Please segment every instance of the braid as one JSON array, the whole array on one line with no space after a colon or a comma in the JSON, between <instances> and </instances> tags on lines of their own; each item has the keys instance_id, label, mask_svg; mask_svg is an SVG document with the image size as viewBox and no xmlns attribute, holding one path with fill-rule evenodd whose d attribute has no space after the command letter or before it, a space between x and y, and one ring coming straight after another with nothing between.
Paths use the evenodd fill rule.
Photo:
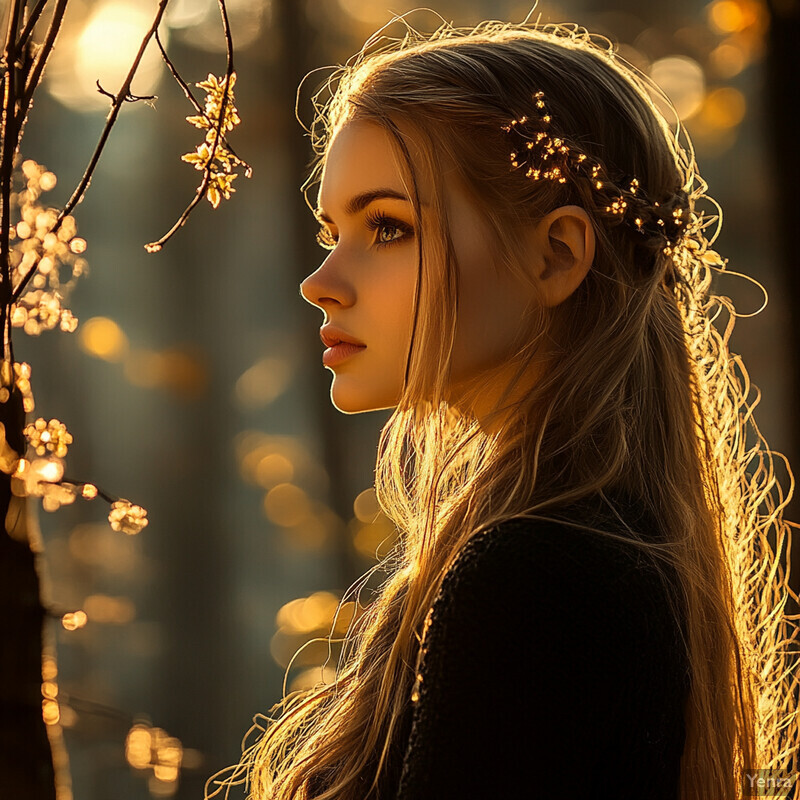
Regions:
<instances>
[{"instance_id":1,"label":"braid","mask_svg":"<svg viewBox=\"0 0 800 800\"><path fill-rule=\"evenodd\" d=\"M662 250L668 255L696 231L698 221L693 212L690 196L681 188L659 201L651 198L635 176L624 174L611 175L601 160L587 154L563 137L550 133L551 116L546 110L542 92L538 91L532 97L541 113L521 116L502 126L502 130L516 138L516 145L510 153L512 169L524 171L525 177L534 180L544 179L564 183L568 181L590 181L598 215L612 227L623 223L629 225L641 238L640 242L647 249L655 251Z\"/></svg>"}]
</instances>

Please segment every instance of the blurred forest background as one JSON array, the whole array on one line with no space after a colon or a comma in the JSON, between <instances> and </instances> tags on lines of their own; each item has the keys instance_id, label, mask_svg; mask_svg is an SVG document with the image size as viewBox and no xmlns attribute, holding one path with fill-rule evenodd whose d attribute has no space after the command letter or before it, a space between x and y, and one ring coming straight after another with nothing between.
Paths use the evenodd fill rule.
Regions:
<instances>
[{"instance_id":1,"label":"blurred forest background","mask_svg":"<svg viewBox=\"0 0 800 800\"><path fill-rule=\"evenodd\" d=\"M74 437L67 472L146 507L150 525L134 537L110 530L103 507L79 501L52 514L36 511L45 545L47 599L54 609L85 610L88 622L71 631L56 618L50 623L58 657L59 713L73 781L59 800L139 800L153 796L201 799L206 778L236 760L253 716L280 700L285 669L298 646L328 631L339 597L390 547L393 529L378 513L371 486L379 431L389 411L347 417L331 408L330 373L321 366L320 313L300 298L298 283L323 260L313 238L316 225L299 191L312 152L294 115L296 88L306 71L345 61L375 29L414 4L397 0L228 0L236 55L236 104L243 123L229 137L237 152L254 167L251 180L238 177L235 195L214 211L204 202L181 232L156 255L142 248L167 230L197 185L198 174L179 157L194 148L200 136L183 118L193 112L152 47L132 91L159 95L153 106L126 103L87 195L75 213L88 267L68 305L81 322L74 334L46 330L39 336L15 335L17 360L30 362L37 415L61 419ZM717 249L730 259L729 268L758 278L770 294L769 306L755 318L739 320L732 340L763 395L756 418L773 449L796 454L796 342L790 305L798 290L786 242L798 213L781 202L781 190L796 173L774 104L779 66L769 61L776 37L797 29L797 2L675 0L668 4L613 0L543 0L533 15L550 22L577 22L618 42L620 53L663 85L693 139L701 172L725 212ZM22 155L43 164L59 178L43 204L61 207L82 174L109 106L94 81L115 92L154 13L155 0L71 0L60 39L28 122ZM172 59L191 83L224 73L224 44L215 0L173 0L161 33ZM486 18L522 20L531 6L510 0L436 0L435 10L458 26ZM182 753L181 772L140 767L129 734L135 722L151 738L162 731ZM303 650L288 673L287 690L319 682L329 649L318 643ZM756 286L729 276L719 286L745 314L758 310L763 298ZM328 73L313 74L300 97L300 117L311 122L309 97ZM419 11L410 20L421 31L439 27L433 13ZM333 650L325 668L332 671L339 653Z\"/></svg>"}]
</instances>

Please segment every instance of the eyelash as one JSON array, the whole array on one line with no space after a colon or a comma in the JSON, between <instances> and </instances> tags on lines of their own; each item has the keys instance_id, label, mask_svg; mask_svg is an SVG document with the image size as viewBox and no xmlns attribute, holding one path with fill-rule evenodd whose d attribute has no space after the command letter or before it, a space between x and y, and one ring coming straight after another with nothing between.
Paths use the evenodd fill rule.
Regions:
<instances>
[{"instance_id":1,"label":"eyelash","mask_svg":"<svg viewBox=\"0 0 800 800\"><path fill-rule=\"evenodd\" d=\"M381 248L404 241L413 234L413 229L405 223L378 212L369 212L365 218L365 226L372 231L378 231L383 228L394 228L401 234L395 238L386 242L376 241L376 247ZM339 240L330 233L328 228L323 227L316 233L316 241L322 247L329 250L334 249Z\"/></svg>"}]
</instances>

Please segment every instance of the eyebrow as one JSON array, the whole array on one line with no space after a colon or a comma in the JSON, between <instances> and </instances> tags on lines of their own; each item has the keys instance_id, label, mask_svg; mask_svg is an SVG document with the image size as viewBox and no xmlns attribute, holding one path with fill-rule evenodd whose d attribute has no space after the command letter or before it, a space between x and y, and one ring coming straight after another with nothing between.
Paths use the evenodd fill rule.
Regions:
<instances>
[{"instance_id":1,"label":"eyebrow","mask_svg":"<svg viewBox=\"0 0 800 800\"><path fill-rule=\"evenodd\" d=\"M387 188L377 188L359 194L350 199L345 206L345 213L350 216L362 211L374 201L380 199L395 199L410 202L409 198L404 194L393 189ZM315 216L320 220L330 224L332 221L328 215L323 212L321 208L317 208L314 212Z\"/></svg>"}]
</instances>

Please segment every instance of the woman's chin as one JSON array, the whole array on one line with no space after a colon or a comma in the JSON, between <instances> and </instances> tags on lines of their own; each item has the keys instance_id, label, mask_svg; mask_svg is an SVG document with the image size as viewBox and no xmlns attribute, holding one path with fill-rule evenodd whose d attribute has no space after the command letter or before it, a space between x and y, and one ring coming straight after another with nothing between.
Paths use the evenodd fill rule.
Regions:
<instances>
[{"instance_id":1,"label":"woman's chin","mask_svg":"<svg viewBox=\"0 0 800 800\"><path fill-rule=\"evenodd\" d=\"M370 387L356 386L354 381L344 376L338 376L334 374L330 395L332 403L337 410L346 414L354 414L391 408L397 406L397 400L382 392L370 391Z\"/></svg>"}]
</instances>

